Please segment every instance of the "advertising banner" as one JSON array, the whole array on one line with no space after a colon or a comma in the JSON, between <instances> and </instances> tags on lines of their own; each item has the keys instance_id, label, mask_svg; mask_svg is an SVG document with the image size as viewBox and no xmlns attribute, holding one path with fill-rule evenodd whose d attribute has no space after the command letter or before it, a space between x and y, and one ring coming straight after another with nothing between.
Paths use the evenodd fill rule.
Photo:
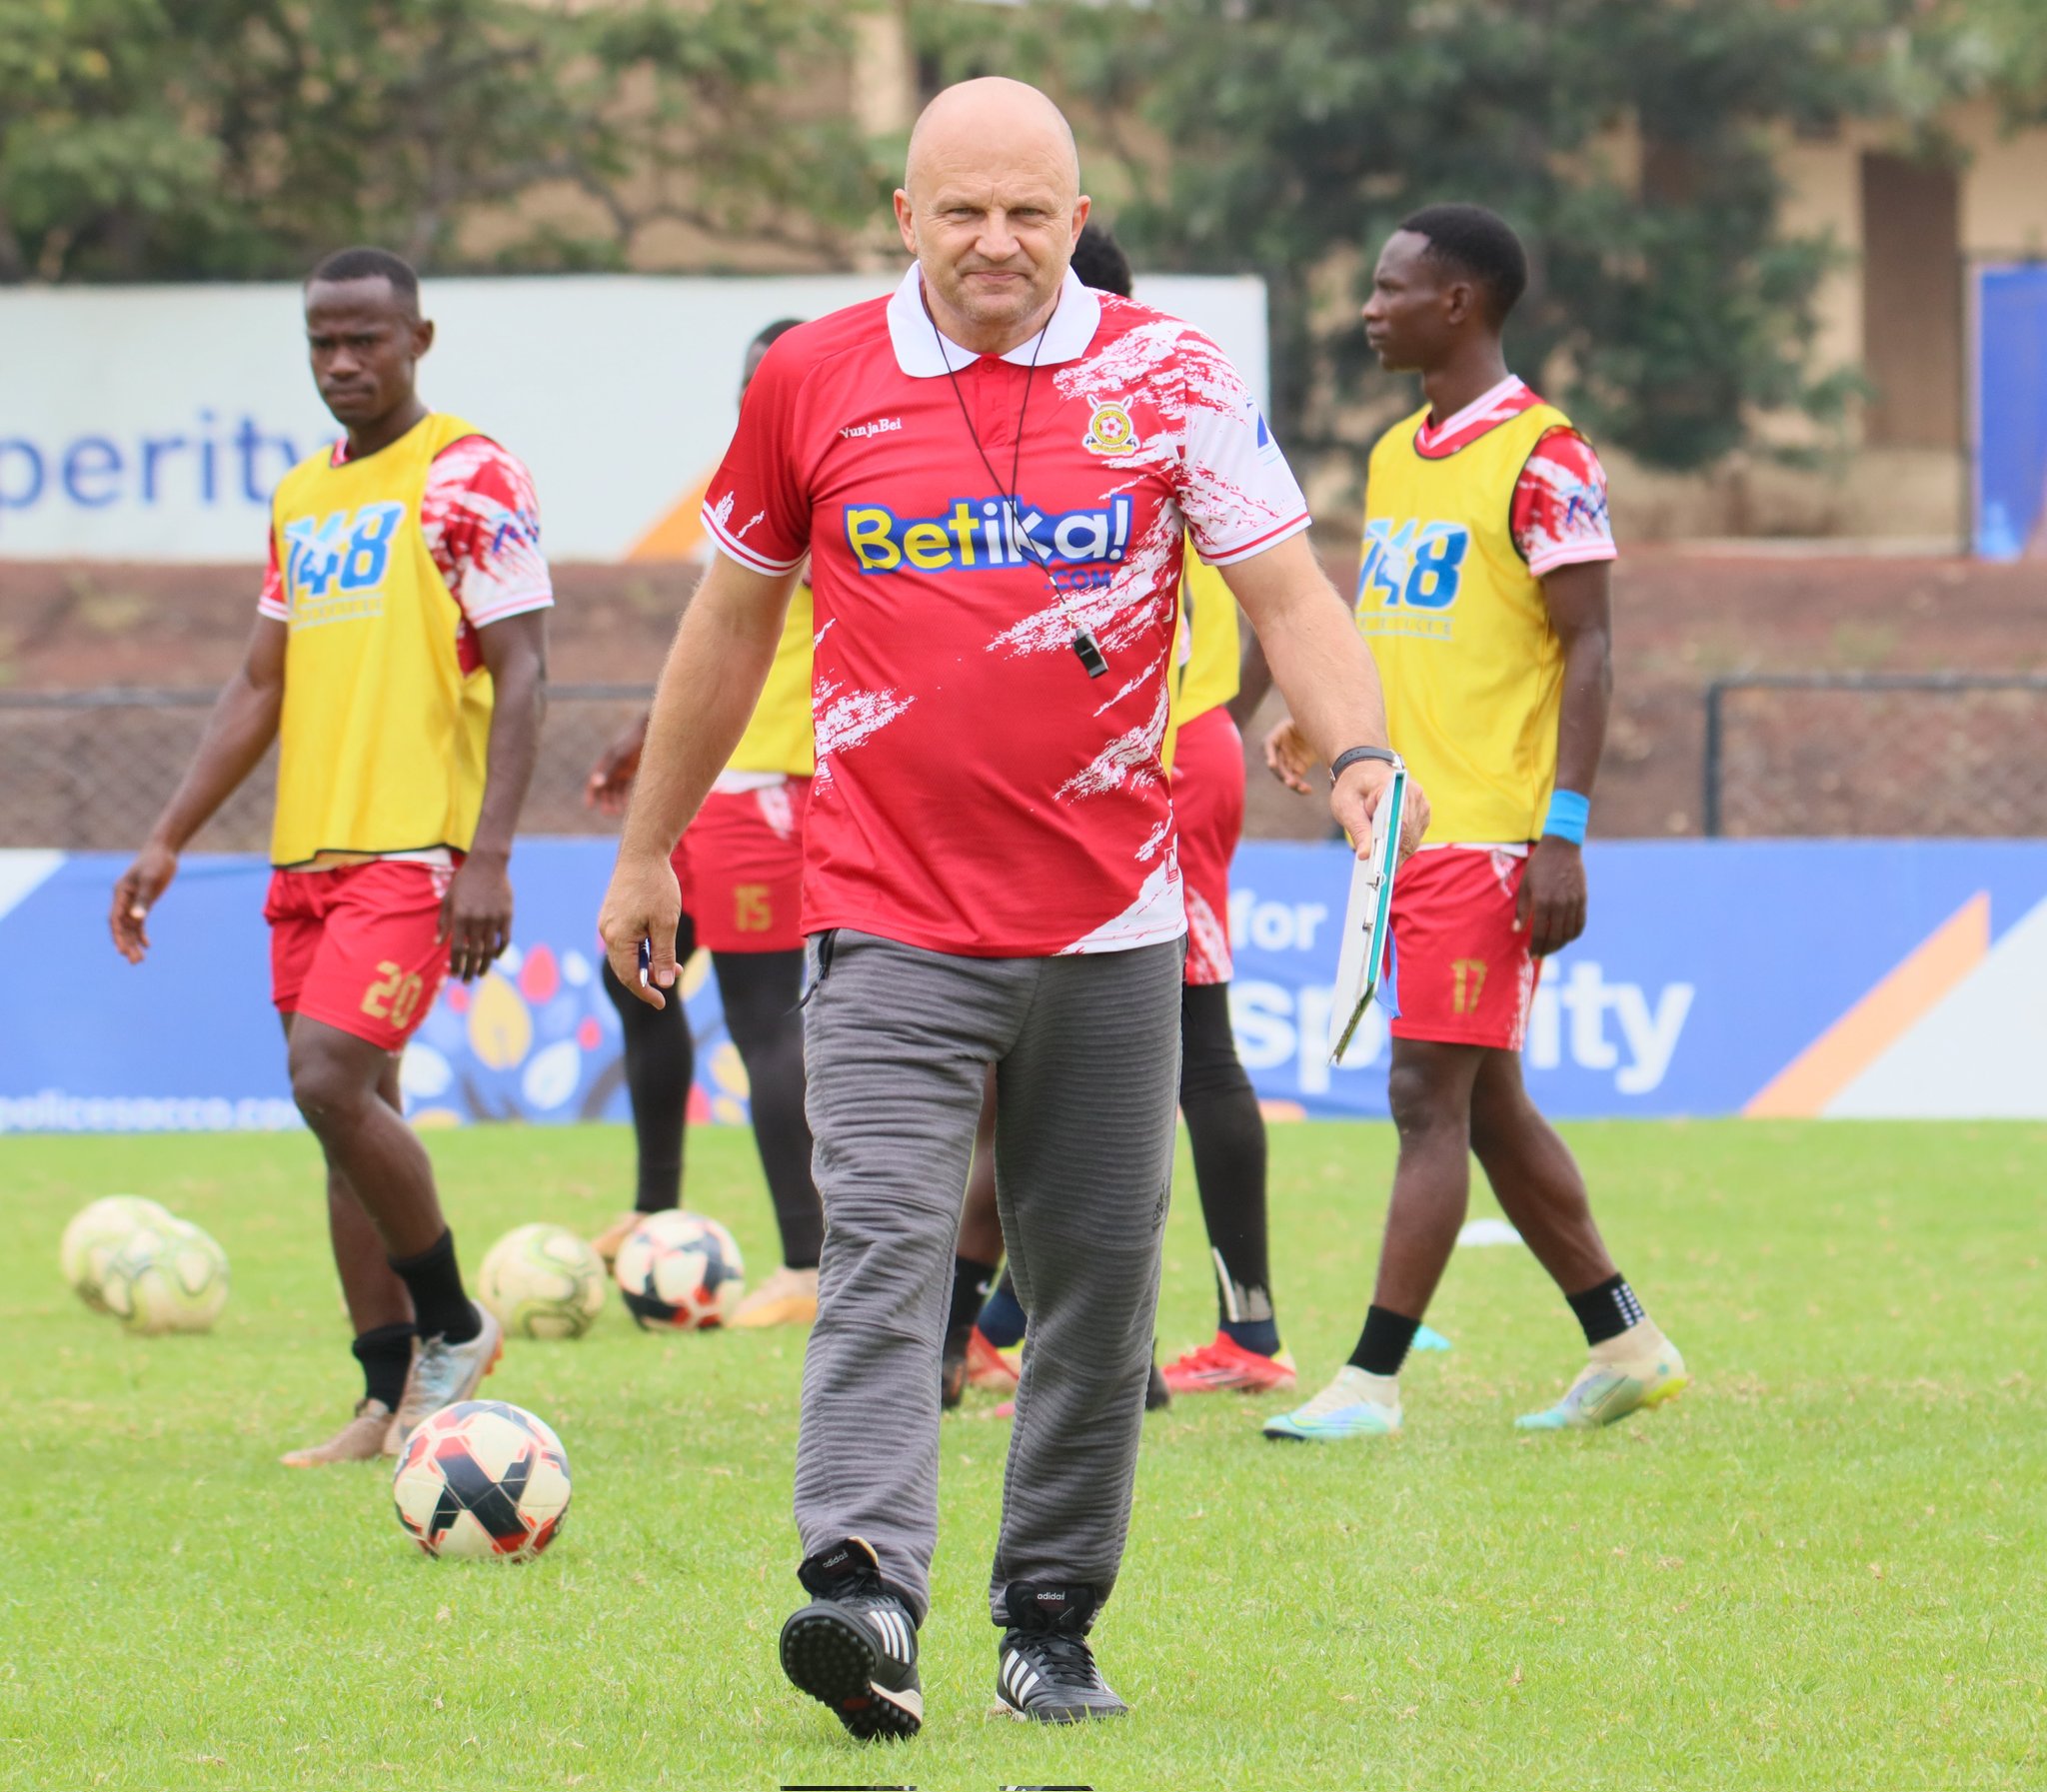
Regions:
<instances>
[{"instance_id":1,"label":"advertising banner","mask_svg":"<svg viewBox=\"0 0 2047 1792\"><path fill-rule=\"evenodd\" d=\"M299 288L290 284L0 291L0 337L16 350L0 359L0 558L249 563L264 558L270 494L286 469L337 435L309 373ZM528 462L538 487L546 552L556 561L687 559L700 540L695 513L734 426L744 347L763 326L782 318L808 319L892 291L899 273L732 279L615 276L428 280L421 298L439 333L419 376L427 402L483 428ZM1255 277L1155 276L1138 280L1137 297L1202 329L1224 347L1262 404L1268 387L1264 288Z\"/></svg>"},{"instance_id":2,"label":"advertising banner","mask_svg":"<svg viewBox=\"0 0 2047 1792\"><path fill-rule=\"evenodd\" d=\"M1586 937L1545 966L1533 1000L1524 1064L1535 1100L1558 1117L1703 1114L2047 1118L2047 842L1684 842L1597 844L1586 849L1593 903ZM272 1128L294 1125L279 1024L269 1004L267 935L260 914L269 869L253 858L193 856L151 918L152 953L139 969L120 961L106 939L107 894L123 863L114 856L0 852L0 1131ZM594 916L612 862L608 841L534 841L518 849L516 948L480 983L446 990L403 1062L408 1109L420 1124L625 1117L620 1023L601 985ZM1369 1013L1342 1068L1328 1065L1327 1042L1348 857L1340 847L1250 843L1234 863L1232 1011L1241 1054L1272 1116L1383 1116L1388 1048L1383 1018ZM746 1119L746 1076L720 1017L715 978L701 953L685 974L686 1009L699 1046L692 1116L717 1123Z\"/></svg>"},{"instance_id":3,"label":"advertising banner","mask_svg":"<svg viewBox=\"0 0 2047 1792\"><path fill-rule=\"evenodd\" d=\"M1975 493L1974 535L1977 554L1992 560L2047 559L2047 265L2033 263L1980 268L1976 273L1973 398Z\"/></svg>"}]
</instances>

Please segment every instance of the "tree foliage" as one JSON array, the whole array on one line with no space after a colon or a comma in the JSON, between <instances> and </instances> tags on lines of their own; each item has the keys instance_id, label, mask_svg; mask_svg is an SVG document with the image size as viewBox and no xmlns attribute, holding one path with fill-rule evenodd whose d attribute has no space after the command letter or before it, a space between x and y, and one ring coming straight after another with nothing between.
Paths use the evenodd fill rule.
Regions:
<instances>
[{"instance_id":1,"label":"tree foliage","mask_svg":"<svg viewBox=\"0 0 2047 1792\"><path fill-rule=\"evenodd\" d=\"M1379 393L1353 314L1377 246L1404 213L1432 200L1469 199L1503 212L1525 236L1537 276L1509 339L1516 364L1544 378L1599 437L1667 468L1706 465L1740 443L1752 411L1793 405L1823 413L1842 396L1842 381L1816 383L1807 372L1815 289L1829 262L1829 244L1780 232L1774 153L1787 138L1888 106L1892 32L1914 12L1913 0L1155 0L1151 6L1048 5L1006 16L936 0L917 9L924 50L943 72L1035 70L1072 104L1091 158L1110 157L1128 194L1115 223L1151 266L1259 271L1272 287L1279 417L1296 439L1329 438L1347 401ZM1332 273L1344 303L1325 300Z\"/></svg>"},{"instance_id":2,"label":"tree foliage","mask_svg":"<svg viewBox=\"0 0 2047 1792\"><path fill-rule=\"evenodd\" d=\"M434 267L469 264L463 226L499 206L497 263L526 267L618 265L638 231L671 219L718 237L790 242L817 252L868 209L874 177L852 126L834 112L790 104L808 66L832 64L841 47L828 10L790 0L591 0L575 5L469 0L0 0L0 280L240 277L298 272L322 251L352 240L381 240ZM552 188L557 204L529 203Z\"/></svg>"}]
</instances>

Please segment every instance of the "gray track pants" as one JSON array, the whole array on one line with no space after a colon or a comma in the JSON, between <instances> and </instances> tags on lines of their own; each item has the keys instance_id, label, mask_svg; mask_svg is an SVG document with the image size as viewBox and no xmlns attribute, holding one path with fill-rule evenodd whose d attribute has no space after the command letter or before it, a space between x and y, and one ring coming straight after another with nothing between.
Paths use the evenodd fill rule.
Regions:
<instances>
[{"instance_id":1,"label":"gray track pants","mask_svg":"<svg viewBox=\"0 0 2047 1792\"><path fill-rule=\"evenodd\" d=\"M852 1535L876 1549L886 1581L924 1618L937 1528L940 1360L960 1214L987 1063L999 1064L998 1200L1019 1294L1031 1317L991 1588L992 1615L1004 1623L1003 1592L1015 1580L1089 1586L1104 1601L1114 1582L1127 1531L1172 1163L1183 945L1177 940L1115 953L992 960L943 954L844 929L818 939L806 1026L808 1105L826 1221L818 1317L806 1354L795 1492L796 1517L806 1557Z\"/></svg>"}]
</instances>

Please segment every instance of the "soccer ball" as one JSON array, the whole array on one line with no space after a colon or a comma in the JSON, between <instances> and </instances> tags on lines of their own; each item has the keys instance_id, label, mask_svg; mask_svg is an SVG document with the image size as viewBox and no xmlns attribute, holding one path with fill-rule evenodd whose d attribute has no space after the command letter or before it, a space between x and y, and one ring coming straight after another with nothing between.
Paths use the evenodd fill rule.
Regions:
<instances>
[{"instance_id":1,"label":"soccer ball","mask_svg":"<svg viewBox=\"0 0 2047 1792\"><path fill-rule=\"evenodd\" d=\"M229 1264L223 1249L206 1231L187 1221L172 1217L135 1228L108 1259L101 1277L101 1293L106 1305L132 1331L148 1335L209 1330L226 1303L229 1290Z\"/></svg>"},{"instance_id":2,"label":"soccer ball","mask_svg":"<svg viewBox=\"0 0 2047 1792\"><path fill-rule=\"evenodd\" d=\"M616 1259L615 1274L628 1309L643 1328L711 1329L724 1323L744 1292L744 1264L735 1238L721 1223L704 1215L679 1209L651 1214L628 1236Z\"/></svg>"},{"instance_id":3,"label":"soccer ball","mask_svg":"<svg viewBox=\"0 0 2047 1792\"><path fill-rule=\"evenodd\" d=\"M409 1433L394 1474L393 1493L399 1523L430 1557L489 1557L521 1562L535 1557L558 1536L571 1496L570 1465L558 1435L543 1420L516 1405L494 1400L462 1401L431 1414Z\"/></svg>"},{"instance_id":4,"label":"soccer ball","mask_svg":"<svg viewBox=\"0 0 2047 1792\"><path fill-rule=\"evenodd\" d=\"M601 1259L591 1245L565 1227L538 1221L518 1227L500 1239L483 1259L477 1288L482 1301L511 1334L542 1339L575 1338L587 1332L603 1310L605 1270Z\"/></svg>"},{"instance_id":5,"label":"soccer ball","mask_svg":"<svg viewBox=\"0 0 2047 1792\"><path fill-rule=\"evenodd\" d=\"M129 1234L144 1225L173 1222L173 1215L156 1201L130 1194L116 1194L96 1199L80 1210L67 1225L60 1244L60 1267L66 1280L92 1310L103 1312L108 1310L100 1285L106 1264Z\"/></svg>"}]
</instances>

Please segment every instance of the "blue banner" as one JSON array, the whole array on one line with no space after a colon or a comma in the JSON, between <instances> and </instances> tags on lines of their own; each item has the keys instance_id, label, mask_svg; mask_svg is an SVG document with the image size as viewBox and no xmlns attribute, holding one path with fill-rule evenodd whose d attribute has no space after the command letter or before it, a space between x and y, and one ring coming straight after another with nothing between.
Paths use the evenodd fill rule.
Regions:
<instances>
[{"instance_id":1,"label":"blue banner","mask_svg":"<svg viewBox=\"0 0 2047 1792\"><path fill-rule=\"evenodd\" d=\"M1592 911L1586 937L1546 964L1533 1001L1524 1060L1531 1092L1548 1113L1569 1116L1761 1113L2047 1113L2047 843L1596 842L1586 850ZM294 1125L261 911L269 869L251 858L193 856L151 917L152 953L141 968L123 963L107 941L108 893L124 862L114 856L0 852L0 980L9 1024L0 1029L0 1131L255 1128ZM626 1117L619 1021L599 982L594 917L614 853L609 841L534 841L516 854L517 945L481 983L447 988L402 1066L409 1112L428 1126L494 1117L552 1121ZM1369 1014L1343 1068L1327 1062L1334 973L1350 859L1339 847L1250 843L1237 854L1229 919L1236 960L1231 1009L1244 1062L1273 1115L1382 1116L1388 1053L1384 1019ZM715 979L701 953L685 974L686 1009L699 1044L693 1118L731 1123L747 1118L746 1076L720 1016Z\"/></svg>"},{"instance_id":2,"label":"blue banner","mask_svg":"<svg viewBox=\"0 0 2047 1792\"><path fill-rule=\"evenodd\" d=\"M2047 266L2027 264L1980 269L1977 275L1974 384L1975 442L1975 548L1980 557L2012 561L2023 554L2047 560Z\"/></svg>"}]
</instances>

